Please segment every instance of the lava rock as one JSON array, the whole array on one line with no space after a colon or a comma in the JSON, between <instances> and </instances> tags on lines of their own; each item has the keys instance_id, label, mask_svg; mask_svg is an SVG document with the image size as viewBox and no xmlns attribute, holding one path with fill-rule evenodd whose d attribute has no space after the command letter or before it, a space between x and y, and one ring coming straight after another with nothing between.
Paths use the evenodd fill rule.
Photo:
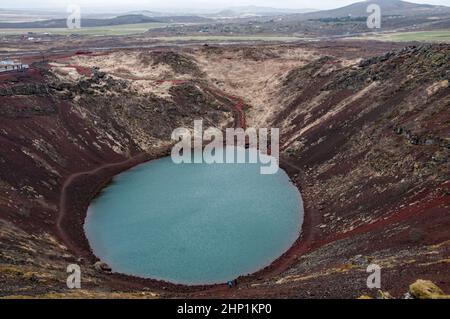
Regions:
<instances>
[{"instance_id":1,"label":"lava rock","mask_svg":"<svg viewBox=\"0 0 450 319\"><path fill-rule=\"evenodd\" d=\"M94 264L94 266L95 270L99 272L103 272L110 273L112 270L106 263L99 261Z\"/></svg>"}]
</instances>

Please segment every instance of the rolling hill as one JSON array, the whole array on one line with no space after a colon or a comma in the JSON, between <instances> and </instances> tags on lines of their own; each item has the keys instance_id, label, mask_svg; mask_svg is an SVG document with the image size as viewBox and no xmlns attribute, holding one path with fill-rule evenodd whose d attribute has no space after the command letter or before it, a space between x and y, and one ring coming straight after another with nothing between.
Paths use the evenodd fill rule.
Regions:
<instances>
[{"instance_id":1,"label":"rolling hill","mask_svg":"<svg viewBox=\"0 0 450 319\"><path fill-rule=\"evenodd\" d=\"M129 14L106 19L94 18L90 18L82 19L81 23L82 27L100 27L135 24L148 23L206 23L214 20L197 16L174 16L152 17L142 14ZM67 19L49 19L51 20L46 20L30 22L0 22L0 29L17 29L52 28L65 28L67 24Z\"/></svg>"},{"instance_id":2,"label":"rolling hill","mask_svg":"<svg viewBox=\"0 0 450 319\"><path fill-rule=\"evenodd\" d=\"M450 7L422 4L411 3L406 1L396 0L370 0L368 1L358 2L341 8L301 14L290 15L290 19L305 20L331 18L339 18L351 16L354 17L358 17L367 16L367 9L369 4L377 4L380 6L382 15L387 16L403 16L408 17L428 15L432 15L437 16L450 14Z\"/></svg>"},{"instance_id":3,"label":"rolling hill","mask_svg":"<svg viewBox=\"0 0 450 319\"><path fill-rule=\"evenodd\" d=\"M156 22L160 22L153 18L147 17L143 15L125 15L113 18L105 19L82 19L81 23L83 27L93 27L110 26L130 24L149 23ZM15 28L19 29L38 28L65 28L67 25L67 19L50 19L52 20L36 21L32 22L10 23L0 23L0 28Z\"/></svg>"}]
</instances>

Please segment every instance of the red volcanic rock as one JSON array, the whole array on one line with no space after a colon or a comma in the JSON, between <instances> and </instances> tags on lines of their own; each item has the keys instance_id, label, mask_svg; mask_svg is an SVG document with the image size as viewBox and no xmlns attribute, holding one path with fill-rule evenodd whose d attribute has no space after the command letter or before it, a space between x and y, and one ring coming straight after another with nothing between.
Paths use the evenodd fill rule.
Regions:
<instances>
[{"instance_id":1,"label":"red volcanic rock","mask_svg":"<svg viewBox=\"0 0 450 319\"><path fill-rule=\"evenodd\" d=\"M145 287L161 292L165 297L320 298L352 298L375 293L367 287L367 265L374 264L381 266L382 289L395 297L402 297L410 283L420 278L434 281L445 291L450 290L450 273L448 265L450 250L450 138L449 113L450 45L415 46L380 54L389 44L375 44L371 47L363 43L336 46L304 45L320 54L308 64L277 75L276 107L266 126L281 128L282 166L300 188L305 204L305 219L301 236L293 248L270 266L258 273L239 279L239 289L231 290L224 286L186 287L114 274L104 275L87 268L85 278L111 290L139 290ZM77 83L66 83L56 78L45 64L38 64L21 76L0 77L0 192L0 261L10 268L0 266L1 296L20 293L36 294L59 290L61 280L48 281L43 289L29 283L12 265L26 265L27 269L50 275L38 278L57 278L65 267L68 252L77 258L82 257L92 264L96 262L83 231L83 222L89 203L116 174L146 160L167 154L172 130L201 117L216 125L246 125L245 111L252 105L244 105L239 97L217 90L188 55L171 52L159 52L151 57L169 66L179 73L199 77L193 81L175 83L168 92L169 98L133 91L129 82L115 79L106 75L86 78ZM278 55L249 51L242 59L259 60L279 59ZM210 54L225 54L239 49L221 47ZM76 67L78 71L87 75L87 70ZM352 60L364 56L363 62Z\"/></svg>"}]
</instances>

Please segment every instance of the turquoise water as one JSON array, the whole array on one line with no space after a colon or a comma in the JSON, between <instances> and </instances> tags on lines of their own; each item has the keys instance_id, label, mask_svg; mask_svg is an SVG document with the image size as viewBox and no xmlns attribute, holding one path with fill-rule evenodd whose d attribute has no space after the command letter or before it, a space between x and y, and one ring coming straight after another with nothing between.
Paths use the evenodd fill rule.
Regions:
<instances>
[{"instance_id":1,"label":"turquoise water","mask_svg":"<svg viewBox=\"0 0 450 319\"><path fill-rule=\"evenodd\" d=\"M298 237L303 219L303 207L300 194L285 172L281 170L275 175L260 175L260 164L174 164L169 157L140 165L118 176L114 180L90 206L85 225L85 231L94 252L100 259L110 265L113 271L143 277L190 285L220 283L257 271L267 266L288 250Z\"/></svg>"}]
</instances>

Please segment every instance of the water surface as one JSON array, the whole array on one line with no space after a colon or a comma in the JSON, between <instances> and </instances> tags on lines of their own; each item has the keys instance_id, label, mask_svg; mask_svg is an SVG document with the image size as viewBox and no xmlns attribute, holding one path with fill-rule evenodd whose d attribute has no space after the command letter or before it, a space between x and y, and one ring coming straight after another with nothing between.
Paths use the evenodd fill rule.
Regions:
<instances>
[{"instance_id":1,"label":"water surface","mask_svg":"<svg viewBox=\"0 0 450 319\"><path fill-rule=\"evenodd\" d=\"M257 271L267 266L288 250L298 237L303 219L303 209L300 194L285 172L281 170L275 175L260 175L260 164L174 164L169 157L140 165L118 176L114 180L90 206L85 225L85 231L95 254L112 267L113 271L142 277L190 285L220 283Z\"/></svg>"}]
</instances>

